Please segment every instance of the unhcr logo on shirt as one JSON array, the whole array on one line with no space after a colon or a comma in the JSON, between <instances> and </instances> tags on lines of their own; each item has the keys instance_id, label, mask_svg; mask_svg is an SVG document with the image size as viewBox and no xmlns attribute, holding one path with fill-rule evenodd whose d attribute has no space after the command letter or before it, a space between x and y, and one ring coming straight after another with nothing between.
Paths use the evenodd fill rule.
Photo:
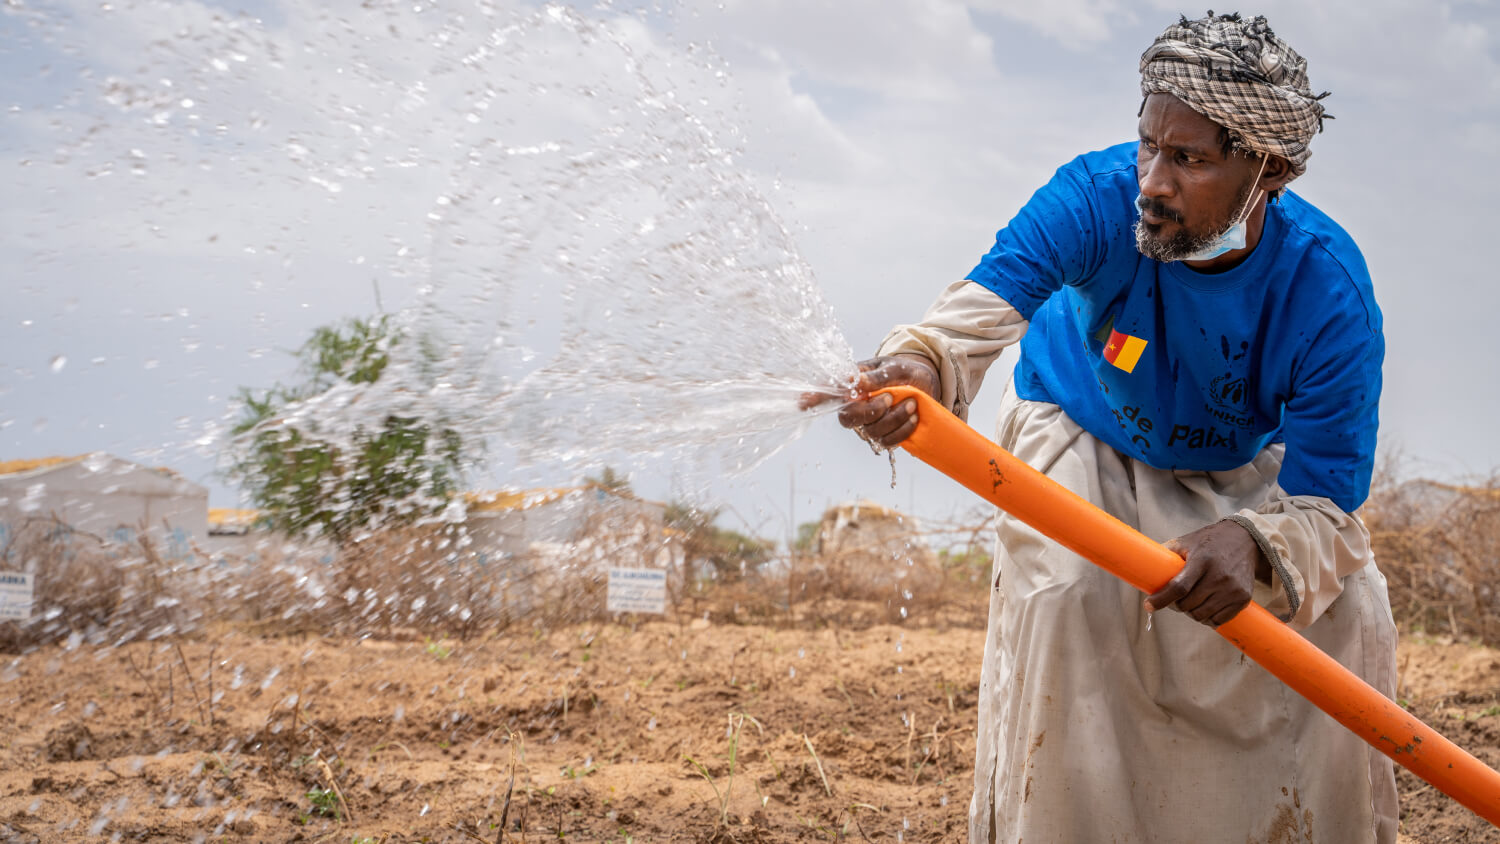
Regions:
<instances>
[{"instance_id":1,"label":"unhcr logo on shirt","mask_svg":"<svg viewBox=\"0 0 1500 844\"><path fill-rule=\"evenodd\" d=\"M1229 372L1213 379L1208 394L1213 404L1205 403L1204 408L1210 415L1223 422L1245 429L1253 427L1255 419L1249 408L1249 385L1246 378Z\"/></svg>"}]
</instances>

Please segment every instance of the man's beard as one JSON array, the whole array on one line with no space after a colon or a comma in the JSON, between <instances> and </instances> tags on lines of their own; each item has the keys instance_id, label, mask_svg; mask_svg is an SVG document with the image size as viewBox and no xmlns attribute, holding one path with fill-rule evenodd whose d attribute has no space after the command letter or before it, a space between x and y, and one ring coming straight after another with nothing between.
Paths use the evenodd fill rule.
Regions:
<instances>
[{"instance_id":1,"label":"man's beard","mask_svg":"<svg viewBox=\"0 0 1500 844\"><path fill-rule=\"evenodd\" d=\"M1155 200L1139 195L1135 202L1137 209L1178 223L1178 231L1170 237L1164 239L1139 217L1134 226L1137 248L1145 256L1161 263L1179 261L1201 251L1224 235L1236 222L1234 215L1238 211L1244 213L1256 181L1252 179L1245 184L1223 217L1217 224L1196 232L1185 227L1181 216Z\"/></svg>"}]
</instances>

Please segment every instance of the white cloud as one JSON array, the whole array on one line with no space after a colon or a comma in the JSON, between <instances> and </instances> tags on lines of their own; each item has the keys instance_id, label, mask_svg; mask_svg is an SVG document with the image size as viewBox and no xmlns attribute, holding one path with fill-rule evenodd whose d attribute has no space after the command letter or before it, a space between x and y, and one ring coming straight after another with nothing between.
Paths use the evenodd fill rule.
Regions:
<instances>
[{"instance_id":1,"label":"white cloud","mask_svg":"<svg viewBox=\"0 0 1500 844\"><path fill-rule=\"evenodd\" d=\"M1031 0L980 0L973 4L975 8L1000 14L1009 19L1025 24L1071 50L1080 50L1107 41L1113 33L1113 24L1134 19L1116 0L1050 0L1044 3Z\"/></svg>"},{"instance_id":2,"label":"white cloud","mask_svg":"<svg viewBox=\"0 0 1500 844\"><path fill-rule=\"evenodd\" d=\"M991 39L976 27L965 5L951 0L894 0L874 6L852 0L805 4L792 0L735 0L725 4L722 15L704 15L696 23L714 35L714 40L749 48L775 65L792 68L821 83L873 94L881 98L950 100L958 94L954 84L957 79L982 78L991 74Z\"/></svg>"}]
</instances>

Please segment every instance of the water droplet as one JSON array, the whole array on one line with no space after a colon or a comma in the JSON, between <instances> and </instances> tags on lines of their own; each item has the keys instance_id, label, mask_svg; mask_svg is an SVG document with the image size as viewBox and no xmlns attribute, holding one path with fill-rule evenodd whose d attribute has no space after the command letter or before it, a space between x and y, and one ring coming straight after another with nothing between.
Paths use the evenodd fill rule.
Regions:
<instances>
[{"instance_id":1,"label":"water droplet","mask_svg":"<svg viewBox=\"0 0 1500 844\"><path fill-rule=\"evenodd\" d=\"M276 54L269 41L220 24L186 33L171 51L118 49L141 58L107 83L117 118L99 120L101 156L159 183L133 233L227 258L239 243L248 272L236 294L255 294L238 319L254 331L250 358L275 357L271 331L317 272L306 264L282 274L271 266L325 242L329 258L353 261L419 301L397 319L425 330L424 320L463 315L439 327L444 341L430 382L412 376L301 409L286 422L344 432L357 411L408 408L421 401L442 401L464 435L505 429L495 423L516 417L516 437L542 459L578 453L581 444L645 453L679 448L712 455L716 466L751 468L794 439L808 423L783 397L850 373L853 362L785 225L725 150L738 146L740 133L700 107L678 77L648 80L638 50L598 36L585 13L553 7L507 12L529 27L466 27L445 5L409 0L361 21L351 11L336 31L291 3L287 31L320 31L317 62L341 73L338 86L293 86L282 100L239 90L262 71L296 72L303 59ZM389 613L475 617L463 602L425 598L420 584L429 572L353 594L324 589L314 564L288 578L309 601L346 602L351 612L384 624ZM345 215L400 191L397 217L372 219L359 239L319 240L326 213L247 202L194 220L203 205L247 185L310 190ZM508 150L473 126L532 106L548 110ZM231 342L205 320L175 333L184 353ZM584 366L554 357L555 306L588 311L563 315ZM389 58L365 35L382 33L392 19L402 32L434 32L432 40L411 37ZM181 27L147 3L122 39ZM582 60L559 74L539 59L573 37ZM145 360L176 388L181 361ZM564 24L528 46L526 35L549 17ZM579 572L607 555L596 546L568 569ZM554 296L512 316L506 306L530 297ZM709 348L730 350L716 355L633 355ZM744 378L746 338L754 340L754 378ZM488 198L495 209L489 216L457 213ZM614 424L592 425L604 408L623 408ZM726 408L722 417L682 412L684 406ZM722 70L701 67L699 83L726 79ZM101 160L90 165L106 188L112 178ZM533 395L509 388L522 381L547 387ZM172 190L177 175L193 181L192 193ZM305 315L311 325L323 304L311 298ZM454 56L465 57L462 72L445 70ZM434 19L409 28L415 9ZM261 298L283 310L257 314ZM611 69L580 80L590 66ZM109 355L127 370L134 358ZM497 125L494 136L519 134ZM542 273L560 284L534 283Z\"/></svg>"},{"instance_id":2,"label":"water droplet","mask_svg":"<svg viewBox=\"0 0 1500 844\"><path fill-rule=\"evenodd\" d=\"M67 356L59 354L54 356L50 362L50 370L54 373L59 373L64 369L67 363Z\"/></svg>"}]
</instances>

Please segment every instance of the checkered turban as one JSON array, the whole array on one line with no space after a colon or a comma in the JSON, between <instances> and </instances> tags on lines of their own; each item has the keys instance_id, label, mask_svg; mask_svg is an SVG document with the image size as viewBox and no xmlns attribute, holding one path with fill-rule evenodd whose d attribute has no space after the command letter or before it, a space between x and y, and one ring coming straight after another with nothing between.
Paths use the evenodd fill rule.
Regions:
<instances>
[{"instance_id":1,"label":"checkered turban","mask_svg":"<svg viewBox=\"0 0 1500 844\"><path fill-rule=\"evenodd\" d=\"M1225 127L1239 144L1248 149L1285 158L1291 163L1294 177L1305 172L1312 136L1321 130L1325 111L1319 101L1328 94L1314 95L1308 85L1305 59L1273 33L1263 15L1245 21L1237 14L1215 16L1211 10L1205 18L1190 21L1184 16L1179 23L1169 26L1142 55L1140 65L1142 94L1164 93L1173 95L1200 113Z\"/></svg>"}]
</instances>

